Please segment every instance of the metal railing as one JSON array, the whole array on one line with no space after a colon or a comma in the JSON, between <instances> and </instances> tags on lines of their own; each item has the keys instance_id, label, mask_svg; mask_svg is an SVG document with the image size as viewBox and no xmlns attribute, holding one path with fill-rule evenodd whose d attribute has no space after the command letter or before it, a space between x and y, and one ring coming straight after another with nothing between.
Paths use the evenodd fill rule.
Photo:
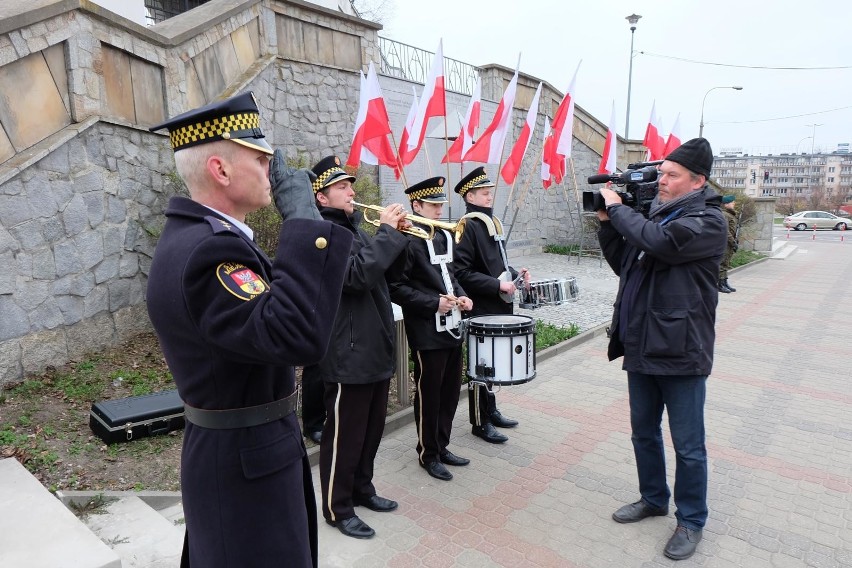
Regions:
<instances>
[{"instance_id":1,"label":"metal railing","mask_svg":"<svg viewBox=\"0 0 852 568\"><path fill-rule=\"evenodd\" d=\"M379 72L385 75L424 84L435 54L409 45L378 36L378 43L381 59ZM446 57L444 57L445 90L471 96L473 92L477 74L477 68L472 65Z\"/></svg>"}]
</instances>

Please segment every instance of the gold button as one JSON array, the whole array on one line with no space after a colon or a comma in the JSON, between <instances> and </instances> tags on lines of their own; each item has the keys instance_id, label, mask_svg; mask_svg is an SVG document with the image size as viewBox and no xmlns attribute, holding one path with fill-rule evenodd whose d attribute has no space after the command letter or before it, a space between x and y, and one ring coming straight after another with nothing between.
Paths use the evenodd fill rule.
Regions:
<instances>
[{"instance_id":1,"label":"gold button","mask_svg":"<svg viewBox=\"0 0 852 568\"><path fill-rule=\"evenodd\" d=\"M322 237L318 237L315 242L315 246L319 249L323 249L327 247L327 240Z\"/></svg>"}]
</instances>

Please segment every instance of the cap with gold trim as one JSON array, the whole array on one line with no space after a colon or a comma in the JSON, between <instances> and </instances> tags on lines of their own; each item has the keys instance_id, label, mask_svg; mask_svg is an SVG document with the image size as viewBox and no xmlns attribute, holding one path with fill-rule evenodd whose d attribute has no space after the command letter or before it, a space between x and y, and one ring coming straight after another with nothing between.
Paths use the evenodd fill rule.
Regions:
<instances>
[{"instance_id":1,"label":"cap with gold trim","mask_svg":"<svg viewBox=\"0 0 852 568\"><path fill-rule=\"evenodd\" d=\"M445 203L448 201L444 190L445 178L440 176L430 178L408 187L405 192L411 202L418 200L431 203Z\"/></svg>"},{"instance_id":2,"label":"cap with gold trim","mask_svg":"<svg viewBox=\"0 0 852 568\"><path fill-rule=\"evenodd\" d=\"M463 197L468 192L472 190L487 187L494 187L495 183L488 179L484 167L481 166L474 169L470 172L455 186L454 191Z\"/></svg>"},{"instance_id":3,"label":"cap with gold trim","mask_svg":"<svg viewBox=\"0 0 852 568\"><path fill-rule=\"evenodd\" d=\"M206 143L222 140L229 140L250 148L269 154L273 154L273 150L266 140L260 128L260 119L257 101L253 93L249 91L225 100L215 102L179 115L150 128L152 132L163 129L168 129L171 146L175 152L187 148Z\"/></svg>"},{"instance_id":4,"label":"cap with gold trim","mask_svg":"<svg viewBox=\"0 0 852 568\"><path fill-rule=\"evenodd\" d=\"M357 179L345 171L341 165L340 159L336 156L332 155L322 159L312 168L312 172L316 175L316 179L312 183L314 194L344 179L348 179L353 182Z\"/></svg>"}]
</instances>

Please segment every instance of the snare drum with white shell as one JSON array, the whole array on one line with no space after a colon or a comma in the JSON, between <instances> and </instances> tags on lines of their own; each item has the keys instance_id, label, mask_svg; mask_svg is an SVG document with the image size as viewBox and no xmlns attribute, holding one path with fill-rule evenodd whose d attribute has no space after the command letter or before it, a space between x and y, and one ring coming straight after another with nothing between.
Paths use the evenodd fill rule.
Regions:
<instances>
[{"instance_id":1,"label":"snare drum with white shell","mask_svg":"<svg viewBox=\"0 0 852 568\"><path fill-rule=\"evenodd\" d=\"M521 384L531 381L536 375L535 338L536 323L531 317L520 315L488 315L470 318L467 322L467 373L470 379L501 385L512 385Z\"/></svg>"}]
</instances>

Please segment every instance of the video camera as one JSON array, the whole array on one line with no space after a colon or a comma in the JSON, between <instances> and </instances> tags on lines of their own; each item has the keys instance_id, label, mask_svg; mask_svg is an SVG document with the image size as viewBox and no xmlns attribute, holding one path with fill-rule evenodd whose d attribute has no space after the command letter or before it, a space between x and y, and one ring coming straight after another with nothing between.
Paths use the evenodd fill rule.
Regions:
<instances>
[{"instance_id":1,"label":"video camera","mask_svg":"<svg viewBox=\"0 0 852 568\"><path fill-rule=\"evenodd\" d=\"M651 203L658 192L657 167L663 160L630 164L627 169L620 174L599 174L588 177L587 181L590 185L610 182L620 187L624 186L624 191L615 190L621 198L623 204L631 207L647 218ZM583 191L582 199L583 211L592 212L605 209L605 203L598 189Z\"/></svg>"}]
</instances>

